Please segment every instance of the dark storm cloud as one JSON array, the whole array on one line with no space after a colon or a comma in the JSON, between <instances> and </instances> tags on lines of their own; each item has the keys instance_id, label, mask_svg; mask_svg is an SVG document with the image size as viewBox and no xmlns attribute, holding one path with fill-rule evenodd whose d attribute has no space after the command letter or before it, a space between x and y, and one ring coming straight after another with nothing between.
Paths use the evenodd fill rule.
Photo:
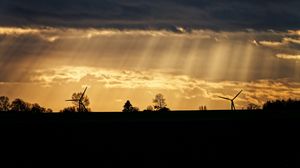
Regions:
<instances>
[{"instance_id":1,"label":"dark storm cloud","mask_svg":"<svg viewBox=\"0 0 300 168\"><path fill-rule=\"evenodd\" d=\"M182 26L186 28L209 28L219 30L233 30L249 28L260 29L278 29L282 30L291 29L300 29L300 16L299 11L300 2L296 0L283 1L275 0L267 0L263 1L253 0L233 0L229 1L221 0L150 0L88 0L53 0L49 1L43 0L0 0L0 25L5 26L43 26L66 27L103 27L126 28L152 28L157 29L164 28L171 29L176 26Z\"/></svg>"}]
</instances>

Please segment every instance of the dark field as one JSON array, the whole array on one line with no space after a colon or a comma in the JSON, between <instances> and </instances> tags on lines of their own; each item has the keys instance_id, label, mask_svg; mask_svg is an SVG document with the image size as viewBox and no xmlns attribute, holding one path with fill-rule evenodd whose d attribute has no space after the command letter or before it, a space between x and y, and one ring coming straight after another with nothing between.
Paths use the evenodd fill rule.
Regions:
<instances>
[{"instance_id":1,"label":"dark field","mask_svg":"<svg viewBox=\"0 0 300 168\"><path fill-rule=\"evenodd\" d=\"M271 167L300 167L300 140L299 136L300 130L300 113L294 112L280 112L246 111L222 111L186 112L152 113L85 113L63 114L37 114L15 113L0 113L1 151L2 163L5 167L16 166L56 167L60 166L71 167L75 166L84 167L109 167L113 166L124 167L172 167L176 166L185 167L211 167L216 166L221 167L256 167L260 166Z\"/></svg>"}]
</instances>

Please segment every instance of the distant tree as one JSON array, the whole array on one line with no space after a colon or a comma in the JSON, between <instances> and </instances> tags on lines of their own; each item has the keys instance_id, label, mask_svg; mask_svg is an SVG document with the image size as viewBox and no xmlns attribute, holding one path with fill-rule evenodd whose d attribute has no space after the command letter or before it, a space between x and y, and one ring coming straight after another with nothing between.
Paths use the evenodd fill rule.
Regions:
<instances>
[{"instance_id":1,"label":"distant tree","mask_svg":"<svg viewBox=\"0 0 300 168\"><path fill-rule=\"evenodd\" d=\"M9 99L9 98L5 96L1 96L0 99L0 111L9 111L10 106Z\"/></svg>"},{"instance_id":2,"label":"distant tree","mask_svg":"<svg viewBox=\"0 0 300 168\"><path fill-rule=\"evenodd\" d=\"M253 103L249 103L247 107L247 110L259 110L262 108L258 105Z\"/></svg>"},{"instance_id":3,"label":"distant tree","mask_svg":"<svg viewBox=\"0 0 300 168\"><path fill-rule=\"evenodd\" d=\"M31 105L31 110L30 111L34 113L46 113L46 108L40 106L39 104L35 103Z\"/></svg>"},{"instance_id":4,"label":"distant tree","mask_svg":"<svg viewBox=\"0 0 300 168\"><path fill-rule=\"evenodd\" d=\"M77 112L77 110L75 106L71 106L73 107L67 107L62 110L60 110L60 113L72 113Z\"/></svg>"},{"instance_id":5,"label":"distant tree","mask_svg":"<svg viewBox=\"0 0 300 168\"><path fill-rule=\"evenodd\" d=\"M132 109L132 112L139 112L139 108L137 107L132 107L131 111Z\"/></svg>"},{"instance_id":6,"label":"distant tree","mask_svg":"<svg viewBox=\"0 0 300 168\"><path fill-rule=\"evenodd\" d=\"M147 107L143 112L153 112L154 110L153 106L150 105L148 106Z\"/></svg>"},{"instance_id":7,"label":"distant tree","mask_svg":"<svg viewBox=\"0 0 300 168\"><path fill-rule=\"evenodd\" d=\"M149 105L150 106L147 106L146 110L153 111L154 110L153 106Z\"/></svg>"},{"instance_id":8,"label":"distant tree","mask_svg":"<svg viewBox=\"0 0 300 168\"><path fill-rule=\"evenodd\" d=\"M121 111L126 112L132 112L130 110L132 107L132 105L129 100L127 100L123 107L123 110Z\"/></svg>"},{"instance_id":9,"label":"distant tree","mask_svg":"<svg viewBox=\"0 0 300 168\"><path fill-rule=\"evenodd\" d=\"M21 99L18 98L16 99L11 103L10 107L11 111L18 112L30 112L31 108L30 109L30 105L31 104L27 103Z\"/></svg>"},{"instance_id":10,"label":"distant tree","mask_svg":"<svg viewBox=\"0 0 300 168\"><path fill-rule=\"evenodd\" d=\"M153 100L154 105L154 109L157 111L161 111L159 110L166 108L167 104L166 104L164 96L161 94L157 94Z\"/></svg>"},{"instance_id":11,"label":"distant tree","mask_svg":"<svg viewBox=\"0 0 300 168\"><path fill-rule=\"evenodd\" d=\"M169 112L171 110L169 108L165 107L162 108L157 111L160 112Z\"/></svg>"},{"instance_id":12,"label":"distant tree","mask_svg":"<svg viewBox=\"0 0 300 168\"><path fill-rule=\"evenodd\" d=\"M53 113L53 110L49 108L47 108L45 113Z\"/></svg>"},{"instance_id":13,"label":"distant tree","mask_svg":"<svg viewBox=\"0 0 300 168\"><path fill-rule=\"evenodd\" d=\"M135 107L133 107L129 100L127 100L123 107L123 110L121 111L126 112L138 112L139 110L139 108Z\"/></svg>"},{"instance_id":14,"label":"distant tree","mask_svg":"<svg viewBox=\"0 0 300 168\"><path fill-rule=\"evenodd\" d=\"M288 111L299 110L300 108L300 100L297 100L289 99L287 100L279 100L267 101L263 106L263 110L270 111Z\"/></svg>"}]
</instances>

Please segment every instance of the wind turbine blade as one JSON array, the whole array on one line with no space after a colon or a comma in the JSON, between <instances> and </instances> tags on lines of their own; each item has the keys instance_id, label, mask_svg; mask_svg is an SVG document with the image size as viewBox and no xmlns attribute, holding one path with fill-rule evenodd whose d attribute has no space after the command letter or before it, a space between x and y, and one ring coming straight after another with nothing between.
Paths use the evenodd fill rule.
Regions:
<instances>
[{"instance_id":1,"label":"wind turbine blade","mask_svg":"<svg viewBox=\"0 0 300 168\"><path fill-rule=\"evenodd\" d=\"M87 89L87 87L86 87L79 100L83 100L82 99Z\"/></svg>"},{"instance_id":2,"label":"wind turbine blade","mask_svg":"<svg viewBox=\"0 0 300 168\"><path fill-rule=\"evenodd\" d=\"M230 99L225 97L219 96L217 97L228 100L232 100Z\"/></svg>"},{"instance_id":3,"label":"wind turbine blade","mask_svg":"<svg viewBox=\"0 0 300 168\"><path fill-rule=\"evenodd\" d=\"M242 90L231 100L234 100L240 95L243 90Z\"/></svg>"}]
</instances>

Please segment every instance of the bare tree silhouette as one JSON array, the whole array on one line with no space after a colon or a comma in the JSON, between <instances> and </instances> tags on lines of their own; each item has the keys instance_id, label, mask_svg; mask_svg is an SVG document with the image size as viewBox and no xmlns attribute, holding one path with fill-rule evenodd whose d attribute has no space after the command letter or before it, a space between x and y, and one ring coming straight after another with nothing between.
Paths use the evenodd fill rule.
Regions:
<instances>
[{"instance_id":1,"label":"bare tree silhouette","mask_svg":"<svg viewBox=\"0 0 300 168\"><path fill-rule=\"evenodd\" d=\"M163 95L161 94L157 94L153 100L154 105L154 109L157 110L159 110L167 106L166 102L165 104L165 99Z\"/></svg>"},{"instance_id":2,"label":"bare tree silhouette","mask_svg":"<svg viewBox=\"0 0 300 168\"><path fill-rule=\"evenodd\" d=\"M170 111L169 107L168 109L167 106L167 105L165 101L166 100L162 94L160 93L158 94L157 94L153 100L154 105L154 109L157 111L163 112L164 111Z\"/></svg>"}]
</instances>

